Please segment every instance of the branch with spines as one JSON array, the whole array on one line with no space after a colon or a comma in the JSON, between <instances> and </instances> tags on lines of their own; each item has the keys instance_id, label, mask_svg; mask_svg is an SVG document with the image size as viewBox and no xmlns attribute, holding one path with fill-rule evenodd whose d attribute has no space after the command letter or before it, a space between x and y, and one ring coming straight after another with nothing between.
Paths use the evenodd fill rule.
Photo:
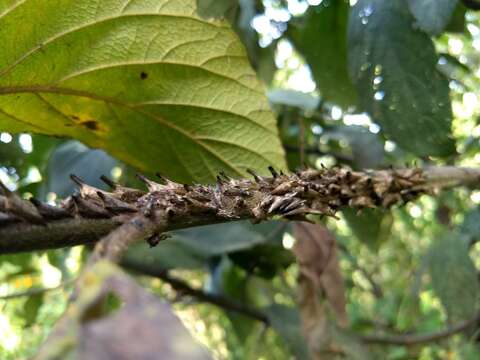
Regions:
<instances>
[{"instance_id":1,"label":"branch with spines","mask_svg":"<svg viewBox=\"0 0 480 360\"><path fill-rule=\"evenodd\" d=\"M477 184L480 177L480 169L445 167L424 169L409 168L359 172L344 168L308 169L288 174L279 173L270 167L271 176L261 176L250 170L253 179L234 179L221 172L213 185L188 185L176 183L159 175L159 183L139 175L139 179L144 182L148 191L123 187L102 176L102 180L112 188L109 192L92 187L73 175L72 180L79 186L79 193L64 200L56 207L32 199L28 202L3 186L0 198L0 253L37 250L95 242L104 236L104 240L97 247L97 256L117 260L122 252L132 243L145 238L153 245L169 230L239 220L250 220L256 223L275 217L280 217L290 220L307 220L306 216L310 214L335 217L336 212L343 207L350 206L358 209L379 207L388 208L395 204L404 204L435 188Z\"/></svg>"}]
</instances>

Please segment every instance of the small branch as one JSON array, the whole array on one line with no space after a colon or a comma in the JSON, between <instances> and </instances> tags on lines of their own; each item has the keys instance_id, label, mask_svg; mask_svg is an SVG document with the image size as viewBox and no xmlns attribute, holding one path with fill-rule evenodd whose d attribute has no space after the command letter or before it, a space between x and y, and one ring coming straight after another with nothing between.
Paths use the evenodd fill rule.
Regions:
<instances>
[{"instance_id":1,"label":"small branch","mask_svg":"<svg viewBox=\"0 0 480 360\"><path fill-rule=\"evenodd\" d=\"M22 297L27 297L31 296L38 295L51 291L57 290L69 285L73 283L74 279L60 283L58 286L47 288L31 288L27 290L10 294L4 295L5 296L0 296L0 301L4 301Z\"/></svg>"},{"instance_id":2,"label":"small branch","mask_svg":"<svg viewBox=\"0 0 480 360\"><path fill-rule=\"evenodd\" d=\"M24 223L23 222L0 227L0 254L4 254L35 251L51 249L96 243L101 237L106 235L120 224L114 218L110 219L83 219L67 219L49 222L47 225L39 225Z\"/></svg>"},{"instance_id":3,"label":"small branch","mask_svg":"<svg viewBox=\"0 0 480 360\"><path fill-rule=\"evenodd\" d=\"M370 285L372 294L378 299L380 299L384 297L383 291L380 285L376 283L376 282L366 269L361 266L355 258L349 251L347 247L339 242L337 242L339 249L341 250L351 263L353 267L361 273Z\"/></svg>"},{"instance_id":4,"label":"small branch","mask_svg":"<svg viewBox=\"0 0 480 360\"><path fill-rule=\"evenodd\" d=\"M154 270L143 264L123 261L122 266L133 271L150 276L159 278L172 286L172 288L184 295L190 296L201 302L209 303L217 306L229 311L233 311L259 321L269 326L269 321L267 316L259 310L253 309L237 303L230 299L221 296L208 294L201 290L193 288L184 281L171 276L165 271ZM424 334L390 335L374 334L370 335L352 334L367 344L394 345L402 345L406 346L432 342L438 341L462 332L473 326L480 321L480 312L472 318L457 324L451 327L434 333Z\"/></svg>"},{"instance_id":5,"label":"small branch","mask_svg":"<svg viewBox=\"0 0 480 360\"><path fill-rule=\"evenodd\" d=\"M480 313L478 313L473 318L466 320L455 325L435 333L423 334L392 335L359 335L360 339L365 343L370 344L397 345L405 345L407 346L438 341L456 334L463 332L477 323L480 322Z\"/></svg>"},{"instance_id":6,"label":"small branch","mask_svg":"<svg viewBox=\"0 0 480 360\"><path fill-rule=\"evenodd\" d=\"M299 117L297 121L298 121L299 130L298 141L299 150L300 164L305 164L305 128L303 120Z\"/></svg>"},{"instance_id":7,"label":"small branch","mask_svg":"<svg viewBox=\"0 0 480 360\"><path fill-rule=\"evenodd\" d=\"M269 323L268 317L259 311L246 306L223 296L209 294L199 289L196 289L192 287L185 281L172 276L166 271L162 271L154 270L143 264L123 261L122 266L130 270L146 275L158 278L167 283L180 294L192 297L198 301L208 303L223 308L224 310L231 311L241 314L259 321L265 324Z\"/></svg>"}]
</instances>

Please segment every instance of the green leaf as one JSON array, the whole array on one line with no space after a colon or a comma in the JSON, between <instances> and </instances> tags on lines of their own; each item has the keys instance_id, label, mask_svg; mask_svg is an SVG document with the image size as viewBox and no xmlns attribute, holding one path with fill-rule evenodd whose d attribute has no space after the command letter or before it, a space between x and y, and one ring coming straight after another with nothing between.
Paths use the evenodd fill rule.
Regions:
<instances>
[{"instance_id":1,"label":"green leaf","mask_svg":"<svg viewBox=\"0 0 480 360\"><path fill-rule=\"evenodd\" d=\"M224 257L212 271L210 282L211 291L214 293L223 295L239 303L247 304L251 304L252 299L250 299L248 292L248 281L249 279L244 272L235 267L233 263ZM227 311L227 315L237 336L241 343L245 344L255 325L257 325L256 321L244 315L237 313L238 312Z\"/></svg>"},{"instance_id":2,"label":"green leaf","mask_svg":"<svg viewBox=\"0 0 480 360\"><path fill-rule=\"evenodd\" d=\"M437 35L441 33L449 23L450 20L458 3L458 0L408 0L408 5L417 22L418 26L423 30L432 35Z\"/></svg>"},{"instance_id":3,"label":"green leaf","mask_svg":"<svg viewBox=\"0 0 480 360\"><path fill-rule=\"evenodd\" d=\"M278 304L274 304L264 309L274 330L282 337L295 356L295 358L300 360L309 359L308 350L304 337L302 335L300 315L297 309Z\"/></svg>"},{"instance_id":4,"label":"green leaf","mask_svg":"<svg viewBox=\"0 0 480 360\"><path fill-rule=\"evenodd\" d=\"M349 7L348 2L341 0L327 0L316 6L310 7L304 16L296 20L292 20L287 31L287 37L290 38L295 47L305 58L311 69L314 79L322 97L326 100L334 102L342 106L355 105L357 97L355 89L348 75L347 60L347 23Z\"/></svg>"},{"instance_id":5,"label":"green leaf","mask_svg":"<svg viewBox=\"0 0 480 360\"><path fill-rule=\"evenodd\" d=\"M128 261L145 264L150 267L158 269L184 268L190 269L203 267L210 258L228 253L249 249L259 244L272 243L278 242L278 236L272 237L270 236L274 231L267 233L263 231L267 228L272 229L272 226L278 227L279 222L274 221L254 226L248 222L240 222L212 225L183 230L175 231L172 237L161 242L154 248L149 248L147 244L140 244L132 248L127 254Z\"/></svg>"},{"instance_id":6,"label":"green leaf","mask_svg":"<svg viewBox=\"0 0 480 360\"><path fill-rule=\"evenodd\" d=\"M270 165L282 168L285 164L274 117L269 109L264 90L250 66L243 46L226 22L201 20L196 14L195 0L176 2L166 0L108 1L86 0L82 1L66 0L14 2L0 12L0 41L2 45L0 56L0 128L11 132L28 131L51 135L72 137L92 147L102 148L119 159L144 171L160 171L179 181L211 181L220 169L234 175L244 175L247 167L265 169Z\"/></svg>"},{"instance_id":7,"label":"green leaf","mask_svg":"<svg viewBox=\"0 0 480 360\"><path fill-rule=\"evenodd\" d=\"M467 242L478 241L480 238L480 213L479 209L472 209L466 213L463 222L459 227L460 233L465 236Z\"/></svg>"},{"instance_id":8,"label":"green leaf","mask_svg":"<svg viewBox=\"0 0 480 360\"><path fill-rule=\"evenodd\" d=\"M25 326L30 326L34 324L40 309L44 301L44 294L36 294L29 297L24 304L22 316L25 322Z\"/></svg>"},{"instance_id":9,"label":"green leaf","mask_svg":"<svg viewBox=\"0 0 480 360\"><path fill-rule=\"evenodd\" d=\"M448 82L436 69L437 57L432 41L427 34L413 26L414 19L402 0L359 0L352 10L349 22L349 67L351 75L360 95L362 105L372 116L374 121L380 124L385 134L395 141L402 147L420 156L447 156L455 153L455 144L451 137L451 128L452 114L450 102Z\"/></svg>"},{"instance_id":10,"label":"green leaf","mask_svg":"<svg viewBox=\"0 0 480 360\"><path fill-rule=\"evenodd\" d=\"M384 144L376 134L370 132L369 130L361 126L352 125L348 126L339 126L333 127L331 131L325 131L325 135L329 138L348 141L352 152L353 163L357 169L376 168L383 162L385 153L384 148Z\"/></svg>"},{"instance_id":11,"label":"green leaf","mask_svg":"<svg viewBox=\"0 0 480 360\"><path fill-rule=\"evenodd\" d=\"M349 226L360 241L374 251L378 251L381 244L387 239L390 232L393 221L391 213L387 212L383 212L377 209L363 209L359 214L356 209L346 208L342 212Z\"/></svg>"},{"instance_id":12,"label":"green leaf","mask_svg":"<svg viewBox=\"0 0 480 360\"><path fill-rule=\"evenodd\" d=\"M428 269L434 291L439 298L450 320L454 322L471 318L475 314L476 310L477 297L479 293L476 269L469 255L467 245L456 233L451 233L435 241L427 255Z\"/></svg>"},{"instance_id":13,"label":"green leaf","mask_svg":"<svg viewBox=\"0 0 480 360\"><path fill-rule=\"evenodd\" d=\"M238 0L197 0L196 3L197 3L198 11L199 15L204 18L222 18L228 16L231 12L236 13L238 6Z\"/></svg>"},{"instance_id":14,"label":"green leaf","mask_svg":"<svg viewBox=\"0 0 480 360\"><path fill-rule=\"evenodd\" d=\"M450 19L450 21L447 25L445 29L445 31L456 33L463 33L466 29L466 24L465 17L467 9L463 4L464 3L458 3L458 4L453 13Z\"/></svg>"}]
</instances>

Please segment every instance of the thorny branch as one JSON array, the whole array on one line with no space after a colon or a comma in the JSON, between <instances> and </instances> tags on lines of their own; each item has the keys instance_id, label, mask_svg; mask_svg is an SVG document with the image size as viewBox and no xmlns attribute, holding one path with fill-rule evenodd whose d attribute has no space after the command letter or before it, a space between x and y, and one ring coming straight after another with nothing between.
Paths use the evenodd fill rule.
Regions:
<instances>
[{"instance_id":1,"label":"thorny branch","mask_svg":"<svg viewBox=\"0 0 480 360\"><path fill-rule=\"evenodd\" d=\"M94 242L104 238L96 247L94 259L105 258L116 261L130 244L145 238L152 245L161 240L164 233L175 229L247 219L256 223L274 217L281 217L291 220L305 220L308 213L334 217L340 207L351 206L359 209L367 207L390 207L395 204L403 204L435 189L460 185L479 185L480 169L445 167L423 169L413 168L358 172L343 168L322 169L318 170L309 169L289 174L278 173L270 167L271 177L261 176L250 170L253 179L232 179L222 172L218 175L216 185L189 185L176 183L160 176L158 183L139 175L149 191L123 187L102 176L102 178L113 190L108 192L87 185L76 176L71 178L79 187L79 193L66 199L58 206L47 205L36 200L26 201L2 185L0 196L0 253L40 250Z\"/></svg>"}]
</instances>

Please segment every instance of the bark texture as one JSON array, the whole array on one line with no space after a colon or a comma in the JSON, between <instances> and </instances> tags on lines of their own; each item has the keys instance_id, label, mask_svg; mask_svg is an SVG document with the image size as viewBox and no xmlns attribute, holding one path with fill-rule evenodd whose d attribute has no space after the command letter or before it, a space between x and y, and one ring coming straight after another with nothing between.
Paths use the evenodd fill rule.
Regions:
<instances>
[{"instance_id":1,"label":"bark texture","mask_svg":"<svg viewBox=\"0 0 480 360\"><path fill-rule=\"evenodd\" d=\"M33 199L27 201L2 186L0 197L0 254L62 247L95 242L103 238L96 250L97 257L105 257L115 261L131 243L146 238L152 246L159 242L165 232L176 229L223 222L248 219L255 223L274 217L281 217L292 220L306 220L306 215L315 214L334 217L339 208L347 206L358 208L390 207L396 204L403 204L435 189L462 185L475 186L479 183L480 169L444 167L426 169L412 168L358 172L343 168L337 168L316 170L309 169L289 174L278 173L270 167L271 177L260 176L251 171L252 179L233 179L220 172L215 185L191 185L179 184L159 176L158 183L139 176L146 186L147 191L123 187L102 176L102 178L112 189L110 193L90 186L74 175L72 179L79 187L79 193L67 198L57 206L51 206Z\"/></svg>"}]
</instances>

